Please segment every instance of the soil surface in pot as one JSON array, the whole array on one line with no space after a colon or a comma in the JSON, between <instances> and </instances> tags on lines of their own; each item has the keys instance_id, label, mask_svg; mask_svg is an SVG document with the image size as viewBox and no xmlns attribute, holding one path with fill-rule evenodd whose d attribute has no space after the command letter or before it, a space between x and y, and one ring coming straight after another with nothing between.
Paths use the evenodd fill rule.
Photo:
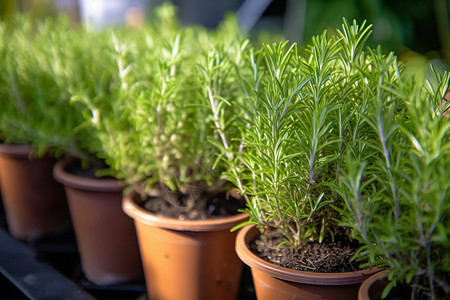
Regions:
<instances>
[{"instance_id":1,"label":"soil surface in pot","mask_svg":"<svg viewBox=\"0 0 450 300\"><path fill-rule=\"evenodd\" d=\"M84 165L79 159L75 159L66 165L65 170L69 173L81 177L93 179L116 179L111 176L98 176L96 175L98 171L105 170L109 168L107 164L102 160L96 160L95 162Z\"/></svg>"},{"instance_id":2,"label":"soil surface in pot","mask_svg":"<svg viewBox=\"0 0 450 300\"><path fill-rule=\"evenodd\" d=\"M259 235L249 245L252 252L261 258L267 261L280 266L296 270L323 273L337 273L358 271L362 262L356 262L351 260L359 246L358 242L350 239L344 234L335 234L334 240L325 240L321 243L308 241L305 241L296 248L292 248L285 244L279 246L285 239L279 231L275 230L269 230L263 235Z\"/></svg>"},{"instance_id":3,"label":"soil surface in pot","mask_svg":"<svg viewBox=\"0 0 450 300\"><path fill-rule=\"evenodd\" d=\"M384 299L380 298L382 297L371 299L372 300L409 300L413 299L420 300L427 300L431 299L430 296L429 291L425 290L421 290L417 289L413 298L412 293L413 291L411 286L405 283L401 283L396 285L389 293ZM436 299L450 299L450 291L445 292L443 289L436 286L435 295ZM428 282L422 282L418 284L421 286L427 286ZM445 284L449 283L450 278L446 278ZM445 277L450 277L449 275Z\"/></svg>"},{"instance_id":4,"label":"soil surface in pot","mask_svg":"<svg viewBox=\"0 0 450 300\"><path fill-rule=\"evenodd\" d=\"M410 300L411 298L411 294L412 290L410 286L406 284L400 284L393 288L388 295L384 300ZM378 299L372 299L375 300L380 300L383 298L379 297ZM422 298L425 299L429 299L427 298Z\"/></svg>"},{"instance_id":5,"label":"soil surface in pot","mask_svg":"<svg viewBox=\"0 0 450 300\"><path fill-rule=\"evenodd\" d=\"M223 192L209 192L202 188L194 187L185 193L179 192L167 191L161 192L161 196L149 197L139 204L143 208L157 215L184 220L200 220L230 216L235 215L240 212L237 210L245 207L245 202L242 197L234 190Z\"/></svg>"}]
</instances>

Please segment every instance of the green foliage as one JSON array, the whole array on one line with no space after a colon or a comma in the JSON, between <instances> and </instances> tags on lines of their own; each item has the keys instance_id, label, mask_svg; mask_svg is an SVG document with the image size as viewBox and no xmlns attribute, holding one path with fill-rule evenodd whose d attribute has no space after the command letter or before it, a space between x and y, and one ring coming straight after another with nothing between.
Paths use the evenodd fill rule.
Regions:
<instances>
[{"instance_id":1,"label":"green foliage","mask_svg":"<svg viewBox=\"0 0 450 300\"><path fill-rule=\"evenodd\" d=\"M352 126L357 129L351 140L347 140L349 152L344 162L345 170L341 174L339 192L346 204L346 208L340 211L344 220L343 225L350 227L363 245L358 254L358 259L368 259L368 265L376 265L388 268L390 283L384 292L384 296L399 282L409 283L413 288L411 298L424 297L429 300L444 297L443 291L448 290L448 276L450 269L450 245L448 238L450 231L450 217L449 194L450 166L448 158L450 148L449 117L442 117L449 104L444 105L443 99L450 86L450 78L448 72L442 76L435 74L435 85L430 82L425 86L407 78L393 54L383 55L378 49L369 51L361 57L371 67L360 74L365 77L366 84L359 87L361 100L367 104L364 110L358 110L361 117L358 123L352 122Z\"/></svg>"},{"instance_id":2,"label":"green foliage","mask_svg":"<svg viewBox=\"0 0 450 300\"><path fill-rule=\"evenodd\" d=\"M112 54L113 45L110 41L111 32L94 32L88 28L73 27L65 17L35 21L31 15L17 14L15 21L4 27L3 36L5 42L3 48L0 92L1 110L0 130L6 143L31 144L37 148L39 156L49 151L58 156L64 154L75 157L87 163L97 164L97 156L104 157L102 141L99 136L99 131L86 126L85 118L96 118L100 109L90 111L89 101L102 104L101 110L109 114L113 106L112 96L115 89L112 78L116 70L115 60Z\"/></svg>"},{"instance_id":3,"label":"green foliage","mask_svg":"<svg viewBox=\"0 0 450 300\"><path fill-rule=\"evenodd\" d=\"M76 157L86 162L95 163L98 158L105 160L110 169L100 171L97 175L113 175L145 194L155 185L172 190L177 190L195 182L210 185L218 179L224 168L218 156L215 140L217 120L210 116L210 107L203 100L209 99L203 84L206 70L202 66L205 53L213 54L217 45L230 61L223 71L213 75L214 86L210 91L216 93L216 88L229 91L227 95L237 95L237 78L230 72L239 61L239 53L245 46L241 39L236 20L230 15L218 30L208 31L201 27L181 26L177 20L175 6L166 3L155 10L150 23L138 30L131 28L115 28L96 32L87 25L73 28L66 19L47 20L35 23L31 15L18 15L15 21L7 27L2 23L1 64L1 76L0 99L2 106L0 129L2 138L11 143L32 143L38 147L41 154L50 149ZM220 122L230 117L222 115ZM238 48L229 46L236 43Z\"/></svg>"},{"instance_id":4,"label":"green foliage","mask_svg":"<svg viewBox=\"0 0 450 300\"><path fill-rule=\"evenodd\" d=\"M366 68L359 60L365 42L370 32L370 27L351 25L345 22L342 37L329 36L325 33L313 39L306 56L301 56L295 43L289 47L287 42L264 45L257 51L246 51L244 64L236 69L246 96L242 100L224 96L218 99L225 98L218 107L219 116L233 104L237 109L238 121L231 123L241 135L237 139L241 144L234 145L234 155L228 155L229 170L223 175L237 185L243 194L251 196L246 210L250 215L250 222L258 224L261 230L271 227L281 231L291 246L298 245L302 239L312 239L321 241L329 234L332 238L336 225L334 220L336 213L331 204L339 205L339 196L334 192L333 184L337 183L339 171L346 145L345 141L351 138L350 120L354 117L356 108L364 106L355 95L364 78L358 77L359 71L356 67ZM228 157L225 150L222 157Z\"/></svg>"},{"instance_id":5,"label":"green foliage","mask_svg":"<svg viewBox=\"0 0 450 300\"><path fill-rule=\"evenodd\" d=\"M224 168L219 158L218 143L214 143L216 131L215 117L211 116L207 91L203 83L215 82L210 92L215 92L215 88L226 90L228 95L237 94L230 87L236 79L231 74L228 64L219 76L216 70L207 70L210 66L206 56L214 56L214 45L224 44L220 51L226 51L230 58L237 60L232 49L227 47L236 40L240 40L236 22L231 17L218 30L210 32L200 27L182 27L177 20L174 7L170 5L164 5L155 10L152 21L138 31L116 30L107 40L105 50L97 63L105 62L94 72L88 71L94 77L73 88L73 101L85 106L86 122L82 125L83 130L96 130L102 150L101 155L111 168L111 172L143 195L150 193L155 188L171 191L183 190L190 185L212 186L218 180ZM220 116L221 123L229 116Z\"/></svg>"},{"instance_id":6,"label":"green foliage","mask_svg":"<svg viewBox=\"0 0 450 300\"><path fill-rule=\"evenodd\" d=\"M223 179L231 182L241 190L243 189L240 177L240 158L243 152L243 145L241 139L241 132L236 124L240 122L240 126L245 126L245 116L242 107L245 95L241 86L240 73L246 66L245 56L250 50L249 41L240 38L236 30L238 25L230 19L222 27L211 40L211 45L205 49L198 63L198 70L201 81L201 105L208 108L207 112L209 121L213 131L208 137L208 141L213 145L218 153L213 168L219 170Z\"/></svg>"},{"instance_id":7,"label":"green foliage","mask_svg":"<svg viewBox=\"0 0 450 300\"><path fill-rule=\"evenodd\" d=\"M309 40L311 36L317 35L324 28L334 28L340 25L342 17L349 19L365 20L374 26L374 33L369 44L373 45L382 44L384 50L395 50L396 54L400 56L400 60L408 60L419 59L419 53L428 57L421 57L427 61L440 55L448 67L448 46L446 40L448 35L450 6L447 0L430 1L416 0L400 0L394 1L372 0L343 0L339 1L325 0L307 1L304 23L303 41ZM416 73L423 72L423 70L416 70ZM409 62L407 68L410 68Z\"/></svg>"},{"instance_id":8,"label":"green foliage","mask_svg":"<svg viewBox=\"0 0 450 300\"><path fill-rule=\"evenodd\" d=\"M5 0L0 3L0 20L4 21L8 21L10 20L15 8L15 1L13 0Z\"/></svg>"},{"instance_id":9,"label":"green foliage","mask_svg":"<svg viewBox=\"0 0 450 300\"><path fill-rule=\"evenodd\" d=\"M0 130L6 143L28 143L33 145L37 148L40 155L50 149L59 154L64 145L74 144L72 129L81 122L81 118L77 117L73 112L74 108L69 105L70 95L67 88L71 79L72 71L76 64L77 51L75 41L77 40L76 33L71 27L67 19L61 18L33 24L29 15L17 15L8 27L2 22L2 40L0 64L0 105L1 109Z\"/></svg>"},{"instance_id":10,"label":"green foliage","mask_svg":"<svg viewBox=\"0 0 450 300\"><path fill-rule=\"evenodd\" d=\"M385 293L401 280L413 284L414 294L422 295L427 288L431 298L438 298L440 287L445 291L450 265L448 236L450 232L449 180L450 118L444 116L450 105L442 100L450 87L448 74L438 75L424 87L406 76L395 55L365 47L372 27L347 22L333 35L323 34L313 38L303 56L295 44L284 42L263 45L256 51L240 33L235 20L230 16L219 29L212 31L199 27L180 26L173 6L166 4L156 10L149 24L137 31L126 27L96 32L87 27L74 28L63 18L34 24L27 15L19 15L7 26L0 23L0 138L9 143L32 143L42 154L50 149L59 154L64 152L90 162L97 158L104 159L110 168L98 173L116 176L145 196L156 186L170 192L184 190L190 185L213 186L220 178L233 183L247 199L248 223L257 224L260 229L275 228L283 233L289 246L297 246L303 239L321 241L334 236L338 226L348 227L363 246L358 253L358 259L369 259L367 264L389 268L392 281Z\"/></svg>"},{"instance_id":11,"label":"green foliage","mask_svg":"<svg viewBox=\"0 0 450 300\"><path fill-rule=\"evenodd\" d=\"M89 145L102 150L96 153L112 168L108 172L124 180L131 185L144 185L139 190L145 190L145 186L150 187L157 182L163 182L172 188L174 178L169 175L179 172L177 164L183 153L180 148L186 140L186 132L193 129L185 125L187 120L192 117L190 109L184 109L183 97L187 96L190 90L185 73L189 70L189 66L184 66L186 53L181 51L186 41L176 34L178 27L173 8L165 6L156 11L153 23L139 32L125 29L96 33L91 31L90 38L94 41L100 40L103 44L89 43L83 58L85 69L80 69L80 80L72 88L73 102L84 106L85 123L78 129L85 132L96 131L98 140L96 144ZM160 23L166 25L159 30Z\"/></svg>"}]
</instances>

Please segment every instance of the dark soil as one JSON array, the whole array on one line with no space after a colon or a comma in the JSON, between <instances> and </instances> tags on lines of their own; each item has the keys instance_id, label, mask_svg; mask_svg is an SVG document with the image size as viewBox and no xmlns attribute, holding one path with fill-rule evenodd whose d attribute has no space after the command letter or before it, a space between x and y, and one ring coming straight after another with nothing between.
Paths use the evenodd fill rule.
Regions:
<instances>
[{"instance_id":1,"label":"dark soil","mask_svg":"<svg viewBox=\"0 0 450 300\"><path fill-rule=\"evenodd\" d=\"M153 213L159 215L184 220L199 220L231 216L240 212L237 210L245 207L245 200L234 190L224 192L210 191L200 183L188 187L184 187L185 192L175 191L170 191L166 187L164 191L158 190L158 196L149 197L140 202L140 206ZM108 168L105 162L98 160L95 164L91 164L84 166L80 160L73 160L66 166L65 170L70 173L79 176L87 178L106 179L114 179L109 176L100 177L96 176L96 172ZM218 185L222 187L227 185Z\"/></svg>"},{"instance_id":2,"label":"dark soil","mask_svg":"<svg viewBox=\"0 0 450 300\"><path fill-rule=\"evenodd\" d=\"M411 299L412 287L406 284L400 284L402 285L398 285L392 289L388 295L384 300L409 300ZM382 300L381 296L376 300Z\"/></svg>"},{"instance_id":3,"label":"dark soil","mask_svg":"<svg viewBox=\"0 0 450 300\"><path fill-rule=\"evenodd\" d=\"M83 165L81 161L77 159L73 159L65 168L65 170L69 173L77 176L94 179L114 179L114 178L110 176L106 176L100 177L96 176L96 172L100 170L108 169L109 168L105 162L101 160L96 161L94 165L93 163L89 164Z\"/></svg>"},{"instance_id":4,"label":"dark soil","mask_svg":"<svg viewBox=\"0 0 450 300\"><path fill-rule=\"evenodd\" d=\"M245 207L245 203L240 195L233 191L209 193L202 188L189 188L189 192L185 193L169 191L166 191L157 197L149 197L140 205L147 210L158 215L184 220L200 220L231 216L237 214L238 210Z\"/></svg>"},{"instance_id":5,"label":"dark soil","mask_svg":"<svg viewBox=\"0 0 450 300\"><path fill-rule=\"evenodd\" d=\"M412 299L421 300L427 300L431 299L429 291L421 289L416 289L415 293L413 298L412 295L413 291L412 286L405 283L400 283L395 286L383 300L408 300ZM450 299L450 290L445 291L444 288L441 288L436 285L435 288L435 299ZM423 280L417 285L425 287L427 286L428 282L423 282L427 280ZM444 284L447 285L450 280L449 275L442 279L445 279ZM381 296L373 300L382 300ZM450 287L446 286L447 290Z\"/></svg>"},{"instance_id":6,"label":"dark soil","mask_svg":"<svg viewBox=\"0 0 450 300\"><path fill-rule=\"evenodd\" d=\"M286 244L277 246L286 239L277 231L273 230L257 237L250 245L250 249L258 256L267 261L280 266L296 270L323 273L333 273L350 272L360 270L359 266L361 262L350 261L359 247L357 242L349 239L346 235L342 234L335 235L334 241L323 241L322 243L306 241L299 246L293 249Z\"/></svg>"}]
</instances>

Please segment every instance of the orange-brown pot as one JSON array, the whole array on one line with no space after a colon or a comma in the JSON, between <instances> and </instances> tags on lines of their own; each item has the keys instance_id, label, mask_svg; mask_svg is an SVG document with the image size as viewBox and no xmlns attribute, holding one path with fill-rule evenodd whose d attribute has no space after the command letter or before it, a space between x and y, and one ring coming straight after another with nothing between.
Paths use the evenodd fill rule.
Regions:
<instances>
[{"instance_id":1,"label":"orange-brown pot","mask_svg":"<svg viewBox=\"0 0 450 300\"><path fill-rule=\"evenodd\" d=\"M297 299L312 300L317 299L348 300L357 299L358 290L362 282L370 276L381 269L375 268L355 272L337 273L321 273L297 271L272 264L258 257L249 250L248 245L259 233L255 225L248 225L239 231L236 241L236 251L241 260L251 268L256 295L259 300L270 300Z\"/></svg>"},{"instance_id":2,"label":"orange-brown pot","mask_svg":"<svg viewBox=\"0 0 450 300\"><path fill-rule=\"evenodd\" d=\"M359 290L358 296L358 300L370 300L381 299L381 296L385 288L389 283L388 276L388 271L382 271L376 274L375 274L364 281Z\"/></svg>"},{"instance_id":3,"label":"orange-brown pot","mask_svg":"<svg viewBox=\"0 0 450 300\"><path fill-rule=\"evenodd\" d=\"M52 175L52 169L55 162L54 158L46 157L33 159L29 159L30 151L32 150L31 146L23 145L12 145L0 143L0 165L1 191L5 213L10 234L14 237L21 240L32 242L47 234L55 232L62 229L70 223L69 213L63 186L55 181Z\"/></svg>"},{"instance_id":4,"label":"orange-brown pot","mask_svg":"<svg viewBox=\"0 0 450 300\"><path fill-rule=\"evenodd\" d=\"M80 255L83 272L87 279L96 284L103 285L120 283L135 280L143 275L136 233L132 220L121 209L123 186L116 179L98 179L86 178L68 173L65 169L71 160L61 160L54 166L54 177L65 186L71 215Z\"/></svg>"},{"instance_id":5,"label":"orange-brown pot","mask_svg":"<svg viewBox=\"0 0 450 300\"><path fill-rule=\"evenodd\" d=\"M123 207L124 211L135 220L143 263L147 289L149 299L156 300L161 299L168 300L233 299L237 297L242 269L242 263L237 256L234 250L236 232L229 232L232 227L248 219L248 214L240 214L230 217L206 220L180 220L158 216L147 211L136 204L134 193L124 198Z\"/></svg>"}]
</instances>

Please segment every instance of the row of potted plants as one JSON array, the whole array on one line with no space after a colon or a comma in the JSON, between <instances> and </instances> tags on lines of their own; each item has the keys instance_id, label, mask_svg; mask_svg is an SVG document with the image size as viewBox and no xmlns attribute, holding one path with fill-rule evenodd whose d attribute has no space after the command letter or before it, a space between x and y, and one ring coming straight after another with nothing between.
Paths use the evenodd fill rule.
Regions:
<instances>
[{"instance_id":1,"label":"row of potted plants","mask_svg":"<svg viewBox=\"0 0 450 300\"><path fill-rule=\"evenodd\" d=\"M92 282L98 284L110 284L133 279L140 275L141 269L133 223L121 210L122 189L125 185L142 197L154 189L167 199L161 204L170 203L186 212L186 218L204 218L203 214L224 215L237 213L236 205L244 206L236 199L230 209L219 202L225 197L226 185L220 182L208 191L212 198L201 200L196 197L206 185L218 180L220 169L212 170L208 164L213 158L208 138L214 134L207 116L208 109L196 104L195 99L200 92L200 82L190 73L202 51L208 51L209 43L220 40L230 44L238 34L236 24L230 19L219 31L209 32L201 28L181 28L176 19L174 8L166 5L155 12L152 24L138 31L131 29L118 29L103 31L93 31L88 28L74 28L64 19L51 20L34 24L29 16L18 16L13 24L4 24L2 39L14 41L2 49L4 53L2 80L2 108L1 129L4 145L19 144L32 144L39 154L55 157L68 156L78 160L63 159L54 166L54 177L64 185L81 257L84 274ZM229 229L246 218L246 214L239 214L219 226L218 233L211 233L221 221L215 219L205 224L182 222L175 228L183 234L175 239L174 251L178 252L179 244L191 243L195 232L199 232L191 251L186 249L179 254L159 246L145 239L140 243L144 265L165 261L162 271L146 275L150 295L157 298L172 292L174 298L210 298L213 287L218 287L224 298L236 298L242 265L234 251L234 234ZM16 234L10 224L10 232L18 238L33 241L55 228L41 228L35 233ZM189 289L174 289L165 282L177 274L184 276L182 280ZM191 262L191 270L179 271L179 259ZM11 166L2 164L2 178L14 178L10 173ZM117 179L99 179L93 180L77 177L79 173ZM164 261L155 253L145 254L147 248L163 250ZM215 245L207 241L210 237L221 244L228 242L227 246ZM56 211L48 204L44 210L48 215ZM6 195L2 199L17 202L17 198ZM47 86L36 84L35 80L46 80ZM217 253L209 256L212 262L205 262L206 253ZM35 212L34 208L27 203L25 210ZM34 195L25 198L41 203ZM218 258L221 264L215 268L211 267ZM10 217L14 209L7 207L7 213ZM65 204L63 197L58 195L58 202ZM146 273L153 272L153 266L146 268ZM82 236L93 234L86 242ZM89 196L87 190L94 190L94 196ZM193 226L194 233L184 232ZM119 271L120 265L125 265L127 269ZM201 210L197 206L207 206L207 210ZM40 64L49 61L49 68ZM30 113L37 113L33 119L29 118ZM194 272L206 277L201 280ZM11 183L6 181L2 184L9 187ZM190 259L190 252L198 252ZM149 119L153 115L158 123ZM30 59L21 52L29 53ZM168 261L174 266L170 270ZM138 211L143 209L135 205Z\"/></svg>"},{"instance_id":2,"label":"row of potted plants","mask_svg":"<svg viewBox=\"0 0 450 300\"><path fill-rule=\"evenodd\" d=\"M63 179L52 174L56 161L65 155L78 158L85 164L95 164L95 135L80 127L84 121L83 107L72 104L73 90L85 83L79 79L90 80L95 70L89 69L96 65L88 61L89 50L98 51L106 48L105 39L98 38L94 47L87 49L97 34L88 35L81 30L75 30L66 18L36 22L30 15L18 15L13 23L3 24L3 41L1 99L2 113L0 126L4 142L1 146L0 168L2 175L2 191L9 231L17 238L32 243L48 235L68 230L72 223L75 230L84 273L89 280L98 284L110 284L136 278L142 274L136 235L133 223L121 210L122 186L115 180L102 180L100 190L91 182L73 177ZM98 189L94 194L95 201L88 201L85 190L91 190ZM94 54L100 66L106 66L100 62L101 55ZM60 160L56 167L69 162ZM65 189L61 183L68 184ZM122 249L117 252L110 249Z\"/></svg>"},{"instance_id":3,"label":"row of potted plants","mask_svg":"<svg viewBox=\"0 0 450 300\"><path fill-rule=\"evenodd\" d=\"M62 160L54 168L54 177L65 186L86 276L95 283L106 284L134 278L140 274L140 253L150 299L222 299L236 298L242 264L239 258L251 267L258 300L295 296L306 299L356 299L360 283L385 267L389 273L387 288L382 284L383 296L403 283L412 287L409 294L420 299L438 299L448 296L449 247L448 162L445 158L449 149L449 119L444 115L449 106L443 99L450 86L449 74L436 75L424 84L406 76L394 55L366 47L372 26L344 21L341 30L316 36L304 50L285 42L254 46L240 33L234 18L229 18L215 31L178 24L173 6L165 5L156 10L151 22L138 30L127 28L93 31L86 27L75 28L63 19L34 24L25 16L19 16L12 25L2 24L2 42L0 97L1 108L0 133L4 143L32 144L40 155L68 156L79 160ZM121 246L122 252L111 260L125 262L129 256L132 266L125 277L88 269L98 264L83 252L94 245L95 241L102 245L100 257ZM82 190L91 189L85 180L73 181L67 172L78 166L84 171L91 170L109 194L88 199ZM112 208L102 208L83 229L76 224L95 209L76 206L82 203L114 202ZM106 224L91 242L83 244L77 236ZM139 241L139 250L131 220L122 213L121 204L125 213L134 219ZM11 168L0 164L2 182ZM103 238L112 235L118 239L114 244L106 244ZM123 214L108 221L110 210ZM275 289L268 284L272 276L279 285ZM75 200L74 194L82 194L84 200ZM216 246L210 239L228 243ZM119 223L126 223L126 230L119 229ZM157 263L163 263L163 270L158 272ZM297 287L307 293L300 297Z\"/></svg>"},{"instance_id":4,"label":"row of potted plants","mask_svg":"<svg viewBox=\"0 0 450 300\"><path fill-rule=\"evenodd\" d=\"M74 113L63 113L72 108L67 105L70 96L66 88L68 81L62 62L63 55L70 55L74 53L64 53L62 48L56 46L62 44L61 35L52 34L49 23L43 23L35 30L30 18L20 17L10 28L6 23L1 23L1 80L0 89L1 97L0 140L4 142L0 149L2 154L0 158L2 185L3 200L7 212L9 230L17 239L34 240L43 234L66 226L68 222L68 211L62 186L57 185L51 174L54 161L51 154L45 155L48 148L47 140L66 141L71 135ZM34 144L33 156L45 156L40 160L35 160L28 168L29 144ZM22 188L17 177L28 177L28 188ZM19 198L31 199L27 205L20 204ZM45 169L45 175L33 177L33 172L39 175L40 169ZM20 215L24 215L24 222L15 221ZM60 30L69 32L67 24ZM48 114L55 115L48 119ZM23 144L19 148L16 144ZM36 34L31 34L36 30Z\"/></svg>"}]
</instances>

